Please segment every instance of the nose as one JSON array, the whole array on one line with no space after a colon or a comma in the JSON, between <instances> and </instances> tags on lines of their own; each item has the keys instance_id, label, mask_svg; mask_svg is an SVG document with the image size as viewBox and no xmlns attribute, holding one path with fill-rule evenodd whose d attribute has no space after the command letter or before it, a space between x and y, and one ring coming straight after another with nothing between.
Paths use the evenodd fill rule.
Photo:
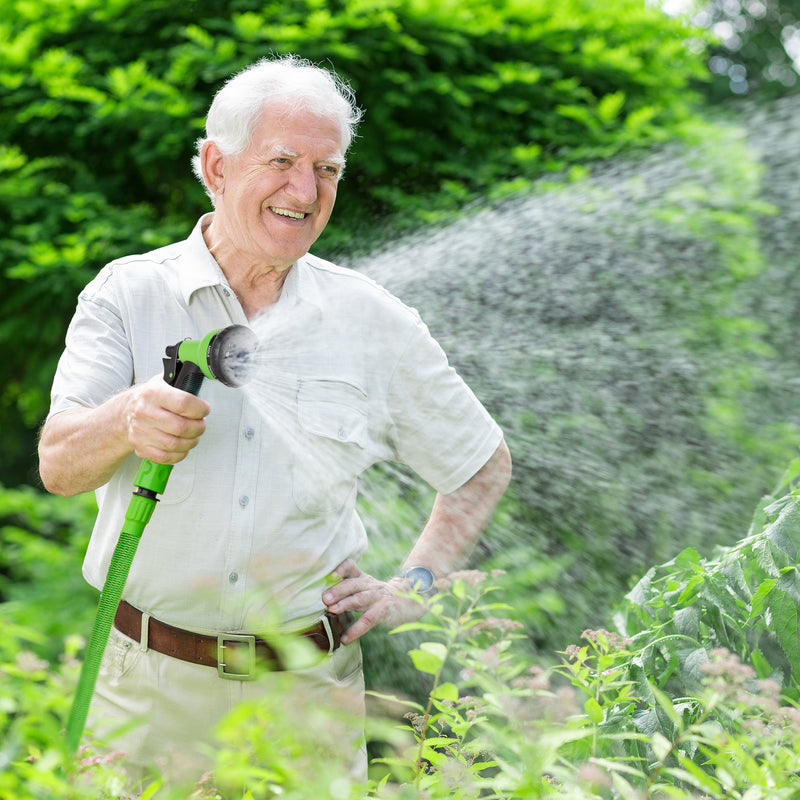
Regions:
<instances>
[{"instance_id":1,"label":"nose","mask_svg":"<svg viewBox=\"0 0 800 800\"><path fill-rule=\"evenodd\" d=\"M318 193L317 187L316 174L312 165L297 164L291 171L291 178L287 190L294 199L303 204L310 205L316 201Z\"/></svg>"}]
</instances>

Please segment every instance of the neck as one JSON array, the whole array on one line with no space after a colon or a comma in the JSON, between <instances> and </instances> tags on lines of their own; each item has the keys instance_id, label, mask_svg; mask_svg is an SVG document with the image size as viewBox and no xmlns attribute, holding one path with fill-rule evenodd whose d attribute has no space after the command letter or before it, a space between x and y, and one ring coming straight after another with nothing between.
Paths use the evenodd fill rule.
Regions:
<instances>
[{"instance_id":1,"label":"neck","mask_svg":"<svg viewBox=\"0 0 800 800\"><path fill-rule=\"evenodd\" d=\"M254 268L254 269L237 276L226 274L229 284L236 295L248 319L252 318L265 309L279 300L288 271L279 272L275 269L268 272Z\"/></svg>"},{"instance_id":2,"label":"neck","mask_svg":"<svg viewBox=\"0 0 800 800\"><path fill-rule=\"evenodd\" d=\"M248 319L254 316L276 302L280 298L284 282L292 265L284 266L275 266L252 259L248 259L246 255L232 250L226 244L226 239L216 235L212 218L203 228L203 235L209 251L218 263L230 286L236 295Z\"/></svg>"}]
</instances>

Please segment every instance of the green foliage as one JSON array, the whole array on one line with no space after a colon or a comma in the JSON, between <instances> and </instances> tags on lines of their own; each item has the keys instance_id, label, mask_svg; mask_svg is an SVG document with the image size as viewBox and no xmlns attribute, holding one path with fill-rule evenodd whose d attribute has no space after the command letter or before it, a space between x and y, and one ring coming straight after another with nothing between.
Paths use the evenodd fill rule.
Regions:
<instances>
[{"instance_id":1,"label":"green foliage","mask_svg":"<svg viewBox=\"0 0 800 800\"><path fill-rule=\"evenodd\" d=\"M509 609L494 580L479 572L456 573L447 591L432 599L427 616L394 632L412 631L421 638L407 656L427 685L423 699L373 692L368 731L382 752L373 760L367 786L352 781L334 748L349 724L346 712L291 700L292 675L276 683L276 695L262 703L242 703L219 725L216 768L193 787L167 788L159 777L138 789L144 798L277 798L339 800L406 798L528 800L536 798L694 798L698 792L710 800L794 797L798 790L796 764L800 746L800 711L781 697L776 682L762 680L727 648L699 649L703 656L687 657L684 636L671 636L658 621L629 638L603 630L585 630L582 644L569 646L560 665L547 669L532 662L519 634L519 625L502 617ZM68 641L62 665L54 670L26 650L30 632L5 624L0 637L0 789L5 800L77 800L118 796L125 791L119 755L82 752L77 763L69 762L59 732L76 675L75 644ZM680 687L666 679L649 654L669 647L677 657L671 671L692 675Z\"/></svg>"},{"instance_id":2,"label":"green foliage","mask_svg":"<svg viewBox=\"0 0 800 800\"><path fill-rule=\"evenodd\" d=\"M795 705L783 703L777 683L756 680L755 672L722 647L704 654L691 693L676 695L658 688L656 679L641 667L648 648L604 630L584 632L585 646L572 645L560 670L585 699L581 729L593 731L590 738L575 738L562 752L569 764L583 763L598 797L695 797L698 790L706 798L794 797L799 788L795 767L800 729L800 713Z\"/></svg>"},{"instance_id":3,"label":"green foliage","mask_svg":"<svg viewBox=\"0 0 800 800\"><path fill-rule=\"evenodd\" d=\"M710 50L709 64L714 78L708 85L710 96L717 101L726 97L749 95L764 99L797 92L800 88L798 77L798 23L800 19L800 3L796 0L763 0L753 3L718 0L699 0L696 18L697 23L716 32L716 40Z\"/></svg>"},{"instance_id":4,"label":"green foliage","mask_svg":"<svg viewBox=\"0 0 800 800\"><path fill-rule=\"evenodd\" d=\"M800 694L800 625L797 618L800 587L798 581L797 556L800 551L800 508L796 491L769 502L756 515L748 536L734 546L720 549L716 558L704 559L693 549L686 550L670 562L650 570L631 591L620 623L629 635L634 635L648 656L642 668L673 695L692 692L697 683L696 668L704 662L707 650L724 647L751 666L759 678L770 678L783 685L787 695L797 698ZM787 474L787 482L794 483L800 471L800 462L794 462Z\"/></svg>"},{"instance_id":5,"label":"green foliage","mask_svg":"<svg viewBox=\"0 0 800 800\"><path fill-rule=\"evenodd\" d=\"M528 405L509 420L518 448L537 454L498 514L489 565L509 569L496 579L515 607L497 608L494 589L458 582L432 616L368 649L384 706L412 712L402 721L372 718L373 746L380 754L368 792L376 798L565 797L787 797L796 795L797 730L793 707L779 704L798 695L798 513L793 494L770 504L742 543L707 560L691 549L646 575L620 612L630 642L596 630L554 672L532 664L513 632L521 621L549 661L548 644L616 602L635 564L665 558L676 544L706 545L720 529L733 530L764 466L784 453L787 425L755 423L750 397L766 394L770 376L753 365L770 363L760 324L737 312L743 288L764 267L757 222L773 210L761 202L760 173L735 133L691 126L691 81L704 78L698 33L634 0L612 4L406 0L295 0L283 4L238 0L67 0L0 0L0 209L7 224L0 245L0 332L6 344L0 408L6 483L32 482L33 432L43 413L56 356L79 289L110 258L180 238L208 204L187 165L211 95L230 73L268 52L294 52L332 65L351 82L368 113L351 155L334 222L320 244L320 255L353 252L401 229L443 219L480 196L494 203L556 169L580 178L588 161L679 136L697 148L696 176L649 203L657 187L629 184L585 198L584 210L625 193L650 221L635 231L612 220L605 234L626 237L638 268L594 274L598 306L577 325L558 303L544 309L564 348L561 360L527 342L518 376L534 374L539 394L568 383L567 401L536 415ZM59 732L74 689L79 643L69 638L61 666L54 666L68 631L89 630L95 595L80 579L80 559L91 527L92 501L42 498L33 491L0 491L0 796L7 800L119 796L121 783L115 760L86 754L77 769L66 763ZM365 789L294 758L331 722L312 714L306 727L281 706L240 708L220 730L219 780L247 797L306 797L361 798ZM370 527L387 535L370 554L379 574L391 575L431 498L406 482L395 492L379 486L365 506ZM623 308L627 286L658 298L670 336L647 339L655 311L623 336L634 358L610 368L607 332L586 340L609 298ZM638 269L659 248L675 256L662 274ZM259 734L267 723L282 726L280 749ZM614 481L607 464L635 451ZM389 700L386 686L406 686L409 696ZM768 677L782 681L784 694L761 682ZM144 796L168 796L156 781ZM198 788L196 797L216 795L211 784ZM711 507L726 518L716 529ZM718 652L722 644L745 664ZM499 610L518 624L493 618Z\"/></svg>"},{"instance_id":6,"label":"green foliage","mask_svg":"<svg viewBox=\"0 0 800 800\"><path fill-rule=\"evenodd\" d=\"M294 0L290 3L206 0L171 3L166 0L51 0L36 4L21 0L1 0L0 11L0 213L6 222L0 253L4 289L0 307L0 337L16 345L3 358L1 421L4 431L29 431L6 439L8 461L3 480L15 484L28 480L33 429L46 408L49 383L77 292L105 261L186 235L195 218L209 206L188 165L212 94L231 73L270 53L296 52L315 61L329 62L352 83L368 113L353 152L334 221L320 244L320 255L364 244L400 212L417 222L457 208L476 193L620 149L669 137L690 112L688 82L703 75L700 58L686 49L684 26L633 0L602 7L578 0L558 4L513 0L496 3L430 0Z\"/></svg>"},{"instance_id":7,"label":"green foliage","mask_svg":"<svg viewBox=\"0 0 800 800\"><path fill-rule=\"evenodd\" d=\"M406 704L411 710L406 716L415 744L382 762L394 768L393 776L427 798L472 797L535 798L547 796L583 798L695 797L698 791L707 798L793 797L799 788L795 762L800 746L800 710L781 696L777 682L758 679L756 672L726 648L698 648L702 655L687 656L681 637L670 637L657 622L630 638L603 630L586 630L582 636L586 644L569 646L562 664L549 670L531 664L514 645L514 626L492 614L508 609L491 598L496 585L455 581L450 607L444 602L417 626L429 639L409 654L419 670L432 676L427 705ZM681 655L670 667L692 678L680 686L668 683L649 655L656 646ZM460 683L442 682L446 662L454 662ZM786 637L798 635L797 619Z\"/></svg>"},{"instance_id":8,"label":"green foliage","mask_svg":"<svg viewBox=\"0 0 800 800\"><path fill-rule=\"evenodd\" d=\"M6 613L4 606L0 606L0 743L0 796L7 800L95 800L120 796L123 776L113 765L113 759L88 757L74 765L69 762L63 738L63 724L68 713L79 667L76 656L81 644L74 636L58 643L62 658L57 668L37 656L31 648L41 648L44 637L38 632L14 624Z\"/></svg>"},{"instance_id":9,"label":"green foliage","mask_svg":"<svg viewBox=\"0 0 800 800\"><path fill-rule=\"evenodd\" d=\"M40 634L34 645L37 655L52 659L60 653L64 637L71 633L90 630L93 610L97 594L81 577L81 560L91 533L96 506L90 495L70 500L58 497L46 496L32 488L4 489L0 487L0 601L5 619L10 623L37 630Z\"/></svg>"}]
</instances>

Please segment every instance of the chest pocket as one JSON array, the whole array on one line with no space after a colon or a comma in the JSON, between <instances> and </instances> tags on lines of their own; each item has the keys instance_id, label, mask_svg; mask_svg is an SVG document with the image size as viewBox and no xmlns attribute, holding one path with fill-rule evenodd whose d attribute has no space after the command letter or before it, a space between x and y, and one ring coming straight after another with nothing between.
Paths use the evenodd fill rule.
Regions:
<instances>
[{"instance_id":1,"label":"chest pocket","mask_svg":"<svg viewBox=\"0 0 800 800\"><path fill-rule=\"evenodd\" d=\"M171 505L185 501L193 491L195 483L197 455L196 449L192 449L184 459L174 466L169 475L165 490L158 498L158 505ZM129 492L133 490L137 473L142 463L142 459L134 455L130 455L119 472L119 477L115 479L125 492L124 497L129 498ZM155 513L157 519L157 507Z\"/></svg>"},{"instance_id":2,"label":"chest pocket","mask_svg":"<svg viewBox=\"0 0 800 800\"><path fill-rule=\"evenodd\" d=\"M369 450L367 396L361 389L350 383L331 380L303 380L299 386L297 396L297 445L294 449L292 468L293 495L298 508L307 513L331 513L341 508L355 492L357 478L372 462Z\"/></svg>"},{"instance_id":3,"label":"chest pocket","mask_svg":"<svg viewBox=\"0 0 800 800\"><path fill-rule=\"evenodd\" d=\"M197 464L197 453L193 448L184 459L174 466L170 474L164 493L160 498L160 502L165 505L177 504L186 500L194 489Z\"/></svg>"}]
</instances>

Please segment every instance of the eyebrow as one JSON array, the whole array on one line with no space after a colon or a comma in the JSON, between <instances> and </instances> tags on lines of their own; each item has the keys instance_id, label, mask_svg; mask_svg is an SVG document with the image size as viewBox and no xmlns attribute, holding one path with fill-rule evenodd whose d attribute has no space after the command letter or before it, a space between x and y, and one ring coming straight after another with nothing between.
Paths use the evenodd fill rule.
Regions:
<instances>
[{"instance_id":1,"label":"eyebrow","mask_svg":"<svg viewBox=\"0 0 800 800\"><path fill-rule=\"evenodd\" d=\"M317 163L330 163L343 167L345 164L345 158L339 155L331 155L321 159L319 159ZM298 153L283 146L277 144L273 149L277 155L293 158L299 157Z\"/></svg>"}]
</instances>

